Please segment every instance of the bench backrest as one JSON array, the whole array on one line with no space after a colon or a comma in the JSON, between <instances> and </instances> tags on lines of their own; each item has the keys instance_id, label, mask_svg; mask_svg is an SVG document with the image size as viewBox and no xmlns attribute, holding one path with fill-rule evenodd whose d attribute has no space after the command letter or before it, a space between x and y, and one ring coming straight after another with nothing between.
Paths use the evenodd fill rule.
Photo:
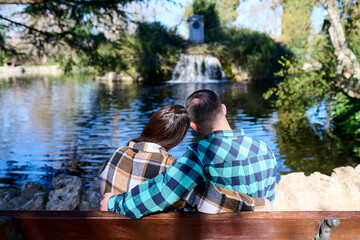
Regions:
<instances>
[{"instance_id":1,"label":"bench backrest","mask_svg":"<svg viewBox=\"0 0 360 240\"><path fill-rule=\"evenodd\" d=\"M0 211L0 217L11 219L16 226L16 230L24 239L31 240L52 239L56 240L79 239L183 239L197 240L202 239L313 239L319 231L319 226L325 218L331 217L340 218L340 225L331 229L331 239L360 239L360 212L251 212L229 213L212 215L197 213L178 213L174 212L163 214L158 214L145 217L139 220L133 220L118 214L108 212L54 211ZM0 230L0 239L7 239L4 225Z\"/></svg>"}]
</instances>

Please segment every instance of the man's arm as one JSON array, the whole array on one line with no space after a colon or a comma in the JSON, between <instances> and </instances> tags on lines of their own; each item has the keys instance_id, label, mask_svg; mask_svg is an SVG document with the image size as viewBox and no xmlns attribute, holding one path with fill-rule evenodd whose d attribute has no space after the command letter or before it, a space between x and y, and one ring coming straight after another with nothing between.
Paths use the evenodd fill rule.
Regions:
<instances>
[{"instance_id":1,"label":"man's arm","mask_svg":"<svg viewBox=\"0 0 360 240\"><path fill-rule=\"evenodd\" d=\"M107 199L107 207L109 211L113 211L127 216L131 218L140 218L145 215L159 211L179 200L181 196L193 188L201 182L205 181L204 170L203 166L199 162L197 156L189 150L184 155L184 156L175 161L168 169L157 176L145 182L141 183L135 187L128 193L124 193L106 198L101 202L101 209L103 209Z\"/></svg>"},{"instance_id":2,"label":"man's arm","mask_svg":"<svg viewBox=\"0 0 360 240\"><path fill-rule=\"evenodd\" d=\"M211 214L228 212L245 211L272 211L271 203L267 199L261 198L254 198L248 195L234 191L211 185L211 184L203 182L190 191L186 196L183 196L187 203L191 207L202 213L209 213Z\"/></svg>"}]
</instances>

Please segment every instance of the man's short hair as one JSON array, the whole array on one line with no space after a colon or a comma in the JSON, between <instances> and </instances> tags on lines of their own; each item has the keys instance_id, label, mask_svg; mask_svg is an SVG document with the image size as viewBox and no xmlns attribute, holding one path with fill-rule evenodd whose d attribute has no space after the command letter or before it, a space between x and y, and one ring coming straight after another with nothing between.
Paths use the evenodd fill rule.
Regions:
<instances>
[{"instance_id":1,"label":"man's short hair","mask_svg":"<svg viewBox=\"0 0 360 240\"><path fill-rule=\"evenodd\" d=\"M215 119L220 112L222 112L221 103L216 93L210 90L206 89L202 89L194 92L186 99L185 103L185 107L188 113L190 120L195 123L200 125L206 121L209 120Z\"/></svg>"}]
</instances>

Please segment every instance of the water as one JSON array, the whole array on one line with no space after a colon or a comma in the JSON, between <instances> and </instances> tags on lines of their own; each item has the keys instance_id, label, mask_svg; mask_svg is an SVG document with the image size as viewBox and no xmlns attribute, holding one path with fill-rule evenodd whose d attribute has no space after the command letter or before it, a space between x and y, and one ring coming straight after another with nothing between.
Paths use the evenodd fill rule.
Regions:
<instances>
[{"instance_id":1,"label":"water","mask_svg":"<svg viewBox=\"0 0 360 240\"><path fill-rule=\"evenodd\" d=\"M202 56L204 55L182 54L173 71L172 78L173 79L169 82L176 83L192 82L193 83L198 82L202 83L207 82L211 83L213 82L217 82L220 80L225 80L226 78L225 74L222 69L220 61L215 57L210 55Z\"/></svg>"},{"instance_id":2,"label":"water","mask_svg":"<svg viewBox=\"0 0 360 240\"><path fill-rule=\"evenodd\" d=\"M360 161L350 149L358 143L344 140L336 141L325 136L321 127L315 125L301 130L301 134L291 132L278 126L279 114L261 95L268 87L257 84L235 83L228 82L167 84L153 87L138 84L104 83L96 82L89 79L72 77L60 79L39 78L0 80L0 187L19 187L29 180L38 182L51 189L51 179L59 173L70 173L81 177L88 184L95 177L101 164L108 159L117 147L125 144L131 139L139 135L151 114L165 104L183 104L185 98L195 90L206 88L216 91L227 108L227 115L230 125L234 128L244 128L246 134L267 143L274 152L279 163L279 176L288 172L297 171L330 173L333 167L347 165L354 165ZM176 157L181 157L187 145L201 138L191 130L182 143L170 151Z\"/></svg>"}]
</instances>

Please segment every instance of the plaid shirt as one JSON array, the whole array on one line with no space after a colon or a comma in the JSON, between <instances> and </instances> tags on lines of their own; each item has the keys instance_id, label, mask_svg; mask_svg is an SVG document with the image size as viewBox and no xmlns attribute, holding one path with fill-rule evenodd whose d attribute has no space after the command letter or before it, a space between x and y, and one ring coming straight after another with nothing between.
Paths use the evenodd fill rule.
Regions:
<instances>
[{"instance_id":1,"label":"plaid shirt","mask_svg":"<svg viewBox=\"0 0 360 240\"><path fill-rule=\"evenodd\" d=\"M170 166L175 160L167 151L158 144L141 142L142 143L136 143L131 141L128 145L118 148L108 161L99 169L98 180L101 192L103 195L108 192L115 194L119 194L124 192L128 192L134 187L140 183L156 176Z\"/></svg>"},{"instance_id":2,"label":"plaid shirt","mask_svg":"<svg viewBox=\"0 0 360 240\"><path fill-rule=\"evenodd\" d=\"M139 218L147 214L163 210L166 207L179 200L181 196L196 186L204 182L208 182L212 185L256 197L264 197L273 202L275 195L275 185L277 169L274 155L268 146L263 142L245 136L243 130L228 130L224 131L217 131L210 134L203 140L189 146L184 155L167 168L168 169L155 177L134 187L129 193L123 193L119 195L112 196L108 202L108 209L132 218Z\"/></svg>"},{"instance_id":3,"label":"plaid shirt","mask_svg":"<svg viewBox=\"0 0 360 240\"><path fill-rule=\"evenodd\" d=\"M140 183L154 177L163 171L176 160L164 148L157 144L141 142L141 143L130 142L129 145L118 148L108 161L103 164L99 171L97 179L100 187L101 193L104 195L107 191L115 194L119 194L130 191L134 187ZM182 197L186 202L182 200L172 205L176 208L186 208L189 210L197 210L206 213L215 213L252 210L264 207L264 198L252 198L247 195L213 186L209 184L204 183L191 190L187 195Z\"/></svg>"}]
</instances>

